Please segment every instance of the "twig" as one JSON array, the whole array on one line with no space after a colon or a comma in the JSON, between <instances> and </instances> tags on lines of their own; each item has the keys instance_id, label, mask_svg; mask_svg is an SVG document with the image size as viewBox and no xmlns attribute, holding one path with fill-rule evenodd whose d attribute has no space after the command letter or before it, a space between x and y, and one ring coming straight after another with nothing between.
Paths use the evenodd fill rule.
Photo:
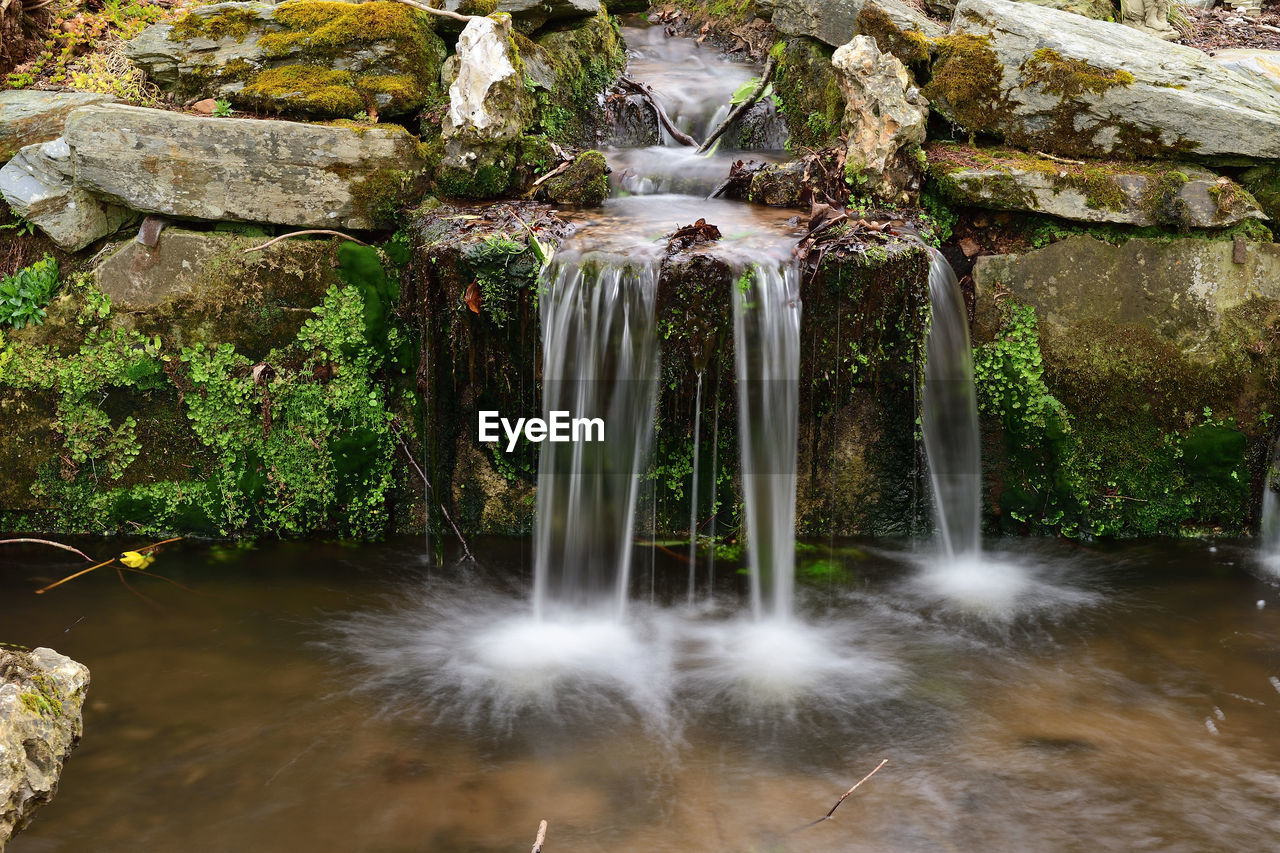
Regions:
<instances>
[{"instance_id":1,"label":"twig","mask_svg":"<svg viewBox=\"0 0 1280 853\"><path fill-rule=\"evenodd\" d=\"M532 183L531 188L536 188L546 181L555 176L561 174L569 168L573 161L571 160L566 160L553 169L536 180Z\"/></svg>"},{"instance_id":2,"label":"twig","mask_svg":"<svg viewBox=\"0 0 1280 853\"><path fill-rule=\"evenodd\" d=\"M434 490L427 476L412 454L399 431L393 422L391 428L399 446L404 453L406 458L422 480L430 497L435 498ZM475 558L462 534L452 519L442 500L438 501L441 511L457 538L463 550L463 559L476 562Z\"/></svg>"},{"instance_id":3,"label":"twig","mask_svg":"<svg viewBox=\"0 0 1280 853\"><path fill-rule=\"evenodd\" d=\"M244 250L243 254L247 254L262 250L284 240L300 236L318 234L339 237L364 246L370 245L345 233L327 229L308 229L281 235L259 246Z\"/></svg>"},{"instance_id":4,"label":"twig","mask_svg":"<svg viewBox=\"0 0 1280 853\"><path fill-rule=\"evenodd\" d=\"M17 538L11 539L0 540L0 545L13 544L42 544L74 553L85 559L86 561L93 562L91 558L83 552L71 546L47 540L35 538Z\"/></svg>"},{"instance_id":5,"label":"twig","mask_svg":"<svg viewBox=\"0 0 1280 853\"><path fill-rule=\"evenodd\" d=\"M447 10L434 8L430 6L410 0L395 0L395 1L430 14L461 21L468 22L479 16L470 16Z\"/></svg>"},{"instance_id":6,"label":"twig","mask_svg":"<svg viewBox=\"0 0 1280 853\"><path fill-rule=\"evenodd\" d=\"M652 89L646 84L632 80L625 76L620 76L619 81L631 91L644 97L655 111L659 120L665 129L681 144L692 147L698 147L698 142L692 137L680 130L674 125L657 99Z\"/></svg>"},{"instance_id":7,"label":"twig","mask_svg":"<svg viewBox=\"0 0 1280 853\"><path fill-rule=\"evenodd\" d=\"M36 591L35 594L42 594L97 569L111 564L116 561L118 557L113 558L90 567L63 578ZM163 545L178 541L183 537L174 537L137 549L139 554L148 554Z\"/></svg>"},{"instance_id":8,"label":"twig","mask_svg":"<svg viewBox=\"0 0 1280 853\"><path fill-rule=\"evenodd\" d=\"M548 823L545 819L540 821L539 827L531 853L541 853L543 843L544 843L548 827Z\"/></svg>"},{"instance_id":9,"label":"twig","mask_svg":"<svg viewBox=\"0 0 1280 853\"><path fill-rule=\"evenodd\" d=\"M879 771L888 761L887 757L881 761L873 770L856 783L837 800L830 810L821 820L830 820L838 807L864 783Z\"/></svg>"},{"instance_id":10,"label":"twig","mask_svg":"<svg viewBox=\"0 0 1280 853\"><path fill-rule=\"evenodd\" d=\"M732 123L738 119L759 100L770 83L776 67L776 60L771 56L761 74L760 82L751 95L734 107L716 129L711 133L697 150L698 154L706 153L717 139L727 130Z\"/></svg>"},{"instance_id":11,"label":"twig","mask_svg":"<svg viewBox=\"0 0 1280 853\"><path fill-rule=\"evenodd\" d=\"M1084 161L1060 157L1041 151L1037 151L1036 155L1056 162L1074 165L1087 165Z\"/></svg>"}]
</instances>

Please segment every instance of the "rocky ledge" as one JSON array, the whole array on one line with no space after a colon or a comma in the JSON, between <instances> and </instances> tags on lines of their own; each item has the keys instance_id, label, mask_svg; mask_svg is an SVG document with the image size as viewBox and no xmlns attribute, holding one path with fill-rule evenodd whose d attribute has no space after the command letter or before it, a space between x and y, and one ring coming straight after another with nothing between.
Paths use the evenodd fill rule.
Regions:
<instances>
[{"instance_id":1,"label":"rocky ledge","mask_svg":"<svg viewBox=\"0 0 1280 853\"><path fill-rule=\"evenodd\" d=\"M48 648L25 651L0 648L0 852L11 837L30 823L36 810L52 799L65 761L78 742L82 732L82 707L91 675L85 666Z\"/></svg>"}]
</instances>

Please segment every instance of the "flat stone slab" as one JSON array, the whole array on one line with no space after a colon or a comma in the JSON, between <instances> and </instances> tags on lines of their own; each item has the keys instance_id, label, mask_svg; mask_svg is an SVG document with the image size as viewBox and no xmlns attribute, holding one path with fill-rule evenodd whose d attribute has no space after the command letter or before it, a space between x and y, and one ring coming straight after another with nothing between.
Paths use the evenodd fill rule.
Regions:
<instances>
[{"instance_id":1,"label":"flat stone slab","mask_svg":"<svg viewBox=\"0 0 1280 853\"><path fill-rule=\"evenodd\" d=\"M61 137L66 116L76 108L93 104L114 102L116 98L110 95L80 92L53 92L33 90L0 90L0 164L12 159L22 147Z\"/></svg>"},{"instance_id":2,"label":"flat stone slab","mask_svg":"<svg viewBox=\"0 0 1280 853\"><path fill-rule=\"evenodd\" d=\"M970 132L996 135L1021 148L1074 157L1111 157L1161 159L1190 157L1280 159L1280 92L1234 72L1195 48L1171 44L1127 26L1097 21L1055 9L1005 0L963 0L957 7L949 41L942 48L925 92L933 108Z\"/></svg>"},{"instance_id":3,"label":"flat stone slab","mask_svg":"<svg viewBox=\"0 0 1280 853\"><path fill-rule=\"evenodd\" d=\"M305 227L371 229L387 223L392 209L425 165L414 138L401 127L381 125L359 128L261 120L207 118L123 105L85 107L69 115L64 136L71 150L77 188L135 211L208 220L233 220Z\"/></svg>"},{"instance_id":4,"label":"flat stone slab","mask_svg":"<svg viewBox=\"0 0 1280 853\"><path fill-rule=\"evenodd\" d=\"M858 18L866 5L878 6L900 30L915 31L933 39L944 34L944 29L915 8L899 0L777 0L771 22L780 33L812 37L833 47L844 45L859 33Z\"/></svg>"},{"instance_id":5,"label":"flat stone slab","mask_svg":"<svg viewBox=\"0 0 1280 853\"><path fill-rule=\"evenodd\" d=\"M1248 48L1217 50L1213 52L1212 58L1226 68L1252 80L1260 85L1267 86L1280 92L1280 51Z\"/></svg>"},{"instance_id":6,"label":"flat stone slab","mask_svg":"<svg viewBox=\"0 0 1280 853\"><path fill-rule=\"evenodd\" d=\"M62 137L52 141L26 146L0 170L0 195L14 212L35 224L61 248L67 251L79 251L99 239L115 232L134 216L131 212L119 206L103 202L76 186L73 180L74 168L70 149Z\"/></svg>"},{"instance_id":7,"label":"flat stone slab","mask_svg":"<svg viewBox=\"0 0 1280 853\"><path fill-rule=\"evenodd\" d=\"M1011 150L936 143L925 148L930 161L930 173L948 200L988 209L1036 212L1078 221L1115 223L1148 226L1215 228L1232 225L1249 218L1266 219L1254 198L1232 180L1191 164L1149 164L1103 162L1067 163Z\"/></svg>"}]
</instances>

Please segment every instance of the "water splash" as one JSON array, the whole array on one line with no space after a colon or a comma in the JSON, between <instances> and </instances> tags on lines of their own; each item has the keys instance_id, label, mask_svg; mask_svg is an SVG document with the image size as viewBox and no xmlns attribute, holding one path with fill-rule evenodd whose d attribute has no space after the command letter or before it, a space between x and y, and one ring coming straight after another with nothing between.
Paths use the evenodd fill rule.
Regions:
<instances>
[{"instance_id":1,"label":"water splash","mask_svg":"<svg viewBox=\"0 0 1280 853\"><path fill-rule=\"evenodd\" d=\"M798 270L794 264L769 265L757 264L743 271L733 291L735 342L735 364L739 398L739 420L752 610L756 619L770 618L787 619L792 615L795 566L795 519L801 308Z\"/></svg>"},{"instance_id":2,"label":"water splash","mask_svg":"<svg viewBox=\"0 0 1280 853\"><path fill-rule=\"evenodd\" d=\"M926 343L926 367L922 411L923 434L933 489L937 528L944 558L976 557L980 550L981 468L976 397L966 307L953 270L939 251L932 250L929 279L932 319Z\"/></svg>"},{"instance_id":3,"label":"water splash","mask_svg":"<svg viewBox=\"0 0 1280 853\"><path fill-rule=\"evenodd\" d=\"M554 267L544 274L545 287L540 297L543 335L543 412L566 411L574 418L602 418L606 427L604 442L542 443L539 465L535 535L534 614L541 619L555 609L590 609L621 616L626 607L640 471L651 441L658 374L658 346L654 323L658 268L656 260L561 250Z\"/></svg>"}]
</instances>

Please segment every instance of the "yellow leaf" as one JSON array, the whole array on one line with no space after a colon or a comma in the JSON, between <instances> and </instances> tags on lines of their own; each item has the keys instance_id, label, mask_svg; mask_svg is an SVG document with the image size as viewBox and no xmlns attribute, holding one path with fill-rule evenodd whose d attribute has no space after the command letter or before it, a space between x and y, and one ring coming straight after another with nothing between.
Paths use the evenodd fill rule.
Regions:
<instances>
[{"instance_id":1,"label":"yellow leaf","mask_svg":"<svg viewBox=\"0 0 1280 853\"><path fill-rule=\"evenodd\" d=\"M150 554L144 555L137 551L125 551L119 559L121 563L130 568L139 569L145 569L155 560L155 556Z\"/></svg>"}]
</instances>

